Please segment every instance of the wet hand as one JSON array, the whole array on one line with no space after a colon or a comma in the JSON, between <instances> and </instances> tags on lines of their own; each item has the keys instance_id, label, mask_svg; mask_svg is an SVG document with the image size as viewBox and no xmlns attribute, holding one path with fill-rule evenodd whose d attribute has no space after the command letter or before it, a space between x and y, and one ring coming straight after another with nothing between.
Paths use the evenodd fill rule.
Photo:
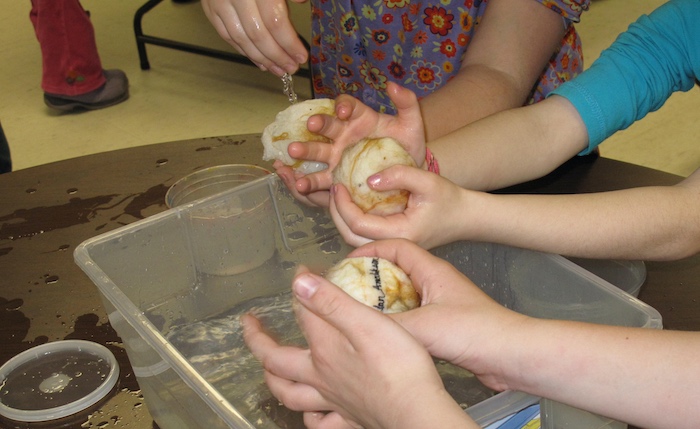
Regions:
<instances>
[{"instance_id":1,"label":"wet hand","mask_svg":"<svg viewBox=\"0 0 700 429\"><path fill-rule=\"evenodd\" d=\"M295 73L300 65L307 62L308 54L289 18L288 6L284 0L201 0L202 6L207 17L221 37L230 44L240 53L246 56L263 71L270 71L280 77L287 73ZM301 3L306 0L292 0Z\"/></svg>"}]
</instances>

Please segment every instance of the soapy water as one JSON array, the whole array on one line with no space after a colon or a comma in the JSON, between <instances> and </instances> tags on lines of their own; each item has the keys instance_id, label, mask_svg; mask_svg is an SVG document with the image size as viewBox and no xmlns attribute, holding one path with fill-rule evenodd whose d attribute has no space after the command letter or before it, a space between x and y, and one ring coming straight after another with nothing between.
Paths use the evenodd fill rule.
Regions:
<instances>
[{"instance_id":1,"label":"soapy water","mask_svg":"<svg viewBox=\"0 0 700 429\"><path fill-rule=\"evenodd\" d=\"M295 427L283 424L275 424L270 418L271 406L282 407L272 397L264 382L262 366L250 352L244 343L239 317L244 314L250 313L256 316L263 324L268 332L288 345L305 346L305 340L296 323L291 304L291 293L253 299L240 304L222 314L194 323L173 327L166 335L167 339L185 356L195 369L252 423L264 428Z\"/></svg>"},{"instance_id":2,"label":"soapy water","mask_svg":"<svg viewBox=\"0 0 700 429\"><path fill-rule=\"evenodd\" d=\"M288 410L273 397L264 383L263 369L259 361L254 358L244 343L239 317L247 313L255 315L261 322L268 333L282 344L305 347L306 342L295 320L290 291L273 296L256 298L240 304L221 314L193 323L173 327L166 335L169 342L181 352L199 373L206 380L257 428L304 428L300 413ZM436 366L448 391L463 409L489 398L496 393L481 384L470 372L445 362L436 361Z\"/></svg>"}]
</instances>

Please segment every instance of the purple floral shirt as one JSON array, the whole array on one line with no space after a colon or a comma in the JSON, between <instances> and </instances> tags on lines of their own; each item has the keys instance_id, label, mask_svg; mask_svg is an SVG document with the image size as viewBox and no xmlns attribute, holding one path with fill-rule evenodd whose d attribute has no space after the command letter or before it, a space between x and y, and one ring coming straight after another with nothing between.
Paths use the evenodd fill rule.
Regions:
<instances>
[{"instance_id":1,"label":"purple floral shirt","mask_svg":"<svg viewBox=\"0 0 700 429\"><path fill-rule=\"evenodd\" d=\"M343 93L353 95L378 111L396 113L385 91L387 81L394 81L412 90L421 98L438 89L458 73L461 61L477 26L488 4L488 0L369 0L365 2L350 0L312 0L312 28L311 61L315 97L334 98ZM590 0L534 0L561 14L567 29L560 48L552 57L546 69L534 87L528 103L538 102L560 84L577 75L583 68L581 43L572 23L579 21L581 13L588 8Z\"/></svg>"}]
</instances>

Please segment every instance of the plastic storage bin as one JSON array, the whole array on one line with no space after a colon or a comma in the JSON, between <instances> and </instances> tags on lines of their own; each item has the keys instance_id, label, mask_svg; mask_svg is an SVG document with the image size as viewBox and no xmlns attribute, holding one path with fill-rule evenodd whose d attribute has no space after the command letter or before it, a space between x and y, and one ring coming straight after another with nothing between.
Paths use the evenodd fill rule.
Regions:
<instances>
[{"instance_id":1,"label":"plastic storage bin","mask_svg":"<svg viewBox=\"0 0 700 429\"><path fill-rule=\"evenodd\" d=\"M606 260L579 258L568 257L568 259L592 273L598 276L628 293L633 296L637 297L646 279L646 268L643 261L615 260Z\"/></svg>"},{"instance_id":2,"label":"plastic storage bin","mask_svg":"<svg viewBox=\"0 0 700 429\"><path fill-rule=\"evenodd\" d=\"M256 312L270 330L290 344L303 344L291 311L289 290L295 267L301 263L320 273L349 252L326 212L297 204L274 174L226 192L189 203L83 242L75 251L76 262L99 288L112 325L122 338L150 413L161 428L253 428L302 427L300 415L281 407L265 388L261 368L242 343L236 315L246 311ZM505 306L536 317L559 318L638 327L661 328L661 317L654 309L563 257L492 244L459 242L433 250L471 278L493 298ZM450 393L482 426L493 422L540 400L519 392L491 392L467 372L442 362L435 362ZM543 428L619 427L619 423L543 400Z\"/></svg>"}]
</instances>

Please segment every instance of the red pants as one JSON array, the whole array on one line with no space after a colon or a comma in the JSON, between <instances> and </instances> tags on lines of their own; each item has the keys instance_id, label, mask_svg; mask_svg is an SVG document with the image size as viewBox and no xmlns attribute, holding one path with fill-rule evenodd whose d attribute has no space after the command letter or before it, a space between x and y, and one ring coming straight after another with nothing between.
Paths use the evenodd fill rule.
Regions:
<instances>
[{"instance_id":1,"label":"red pants","mask_svg":"<svg viewBox=\"0 0 700 429\"><path fill-rule=\"evenodd\" d=\"M49 94L73 96L84 94L99 88L105 83L102 67L95 41L94 30L87 13L82 7L78 0L32 0L32 9L30 15L41 48L43 68L42 77L42 89Z\"/></svg>"}]
</instances>

